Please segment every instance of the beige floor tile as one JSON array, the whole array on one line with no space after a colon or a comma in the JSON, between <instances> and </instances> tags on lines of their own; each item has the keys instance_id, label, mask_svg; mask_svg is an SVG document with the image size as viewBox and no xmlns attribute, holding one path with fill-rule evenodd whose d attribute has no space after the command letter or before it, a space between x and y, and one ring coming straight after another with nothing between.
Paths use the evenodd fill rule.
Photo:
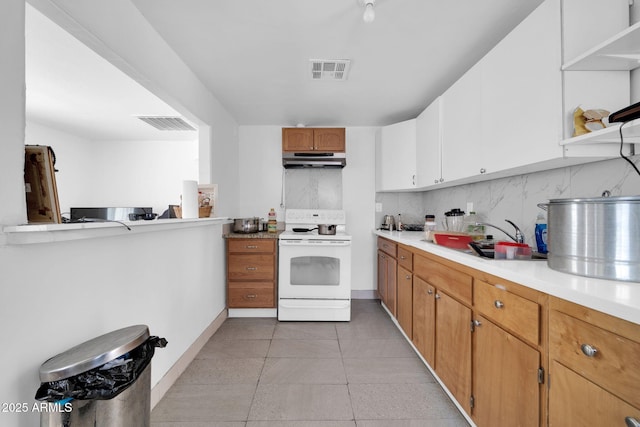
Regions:
<instances>
[{"instance_id":1,"label":"beige floor tile","mask_svg":"<svg viewBox=\"0 0 640 427\"><path fill-rule=\"evenodd\" d=\"M275 323L267 322L233 322L234 319L229 319L222 324L222 325L214 335L214 338L218 340L248 340L271 339L273 338L273 334L276 326Z\"/></svg>"},{"instance_id":2,"label":"beige floor tile","mask_svg":"<svg viewBox=\"0 0 640 427\"><path fill-rule=\"evenodd\" d=\"M341 352L337 339L329 340L277 339L273 339L268 353L268 357L288 357L311 358L341 358Z\"/></svg>"},{"instance_id":3,"label":"beige floor tile","mask_svg":"<svg viewBox=\"0 0 640 427\"><path fill-rule=\"evenodd\" d=\"M286 420L296 420L301 421L322 420L326 421L339 420L354 420L348 393L347 385L308 384L261 384L258 387L249 415L249 421Z\"/></svg>"},{"instance_id":4,"label":"beige floor tile","mask_svg":"<svg viewBox=\"0 0 640 427\"><path fill-rule=\"evenodd\" d=\"M241 359L195 359L178 379L175 384L257 384L259 378L262 371L265 359Z\"/></svg>"},{"instance_id":5,"label":"beige floor tile","mask_svg":"<svg viewBox=\"0 0 640 427\"><path fill-rule=\"evenodd\" d=\"M395 420L358 420L356 423L357 427L469 427L469 425L463 418L455 419L429 419Z\"/></svg>"},{"instance_id":6,"label":"beige floor tile","mask_svg":"<svg viewBox=\"0 0 640 427\"><path fill-rule=\"evenodd\" d=\"M260 384L347 384L342 359L335 358L267 358L264 369L260 378Z\"/></svg>"},{"instance_id":7,"label":"beige floor tile","mask_svg":"<svg viewBox=\"0 0 640 427\"><path fill-rule=\"evenodd\" d=\"M335 323L315 322L279 322L276 326L273 338L276 339L337 339L336 328Z\"/></svg>"},{"instance_id":8,"label":"beige floor tile","mask_svg":"<svg viewBox=\"0 0 640 427\"><path fill-rule=\"evenodd\" d=\"M390 420L413 419L463 419L456 408L437 383L424 383L422 384L349 384L349 390L356 420L366 420L379 419Z\"/></svg>"},{"instance_id":9,"label":"beige floor tile","mask_svg":"<svg viewBox=\"0 0 640 427\"><path fill-rule=\"evenodd\" d=\"M243 339L241 340L221 339L215 336L207 342L196 358L201 359L212 359L223 358L227 359L240 358L262 358L266 357L269 350L270 340L266 339Z\"/></svg>"},{"instance_id":10,"label":"beige floor tile","mask_svg":"<svg viewBox=\"0 0 640 427\"><path fill-rule=\"evenodd\" d=\"M151 419L152 423L165 422L198 422L233 421L246 421L255 391L257 386L249 384L227 384L223 386L217 384L203 385L184 385L174 384L166 395L156 406L152 412Z\"/></svg>"},{"instance_id":11,"label":"beige floor tile","mask_svg":"<svg viewBox=\"0 0 640 427\"><path fill-rule=\"evenodd\" d=\"M377 358L404 357L413 358L417 357L412 347L408 344L404 338L387 338L383 339L344 339L340 340L340 349L343 358Z\"/></svg>"},{"instance_id":12,"label":"beige floor tile","mask_svg":"<svg viewBox=\"0 0 640 427\"><path fill-rule=\"evenodd\" d=\"M356 427L355 421L248 421L245 427Z\"/></svg>"},{"instance_id":13,"label":"beige floor tile","mask_svg":"<svg viewBox=\"0 0 640 427\"><path fill-rule=\"evenodd\" d=\"M391 338L402 339L402 335L395 326L387 319L378 319L380 320L364 321L354 321L347 324L336 325L339 340L372 339L387 339Z\"/></svg>"},{"instance_id":14,"label":"beige floor tile","mask_svg":"<svg viewBox=\"0 0 640 427\"><path fill-rule=\"evenodd\" d=\"M347 359L343 360L348 382L350 384L358 383L363 384L369 384L416 383L434 382L435 380L433 376L418 358L382 358L360 359Z\"/></svg>"}]
</instances>

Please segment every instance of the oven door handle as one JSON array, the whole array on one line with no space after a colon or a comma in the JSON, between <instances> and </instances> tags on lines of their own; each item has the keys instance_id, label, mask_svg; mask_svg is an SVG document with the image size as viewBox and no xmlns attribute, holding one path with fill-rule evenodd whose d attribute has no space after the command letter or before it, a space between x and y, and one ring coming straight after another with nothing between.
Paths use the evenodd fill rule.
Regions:
<instances>
[{"instance_id":1,"label":"oven door handle","mask_svg":"<svg viewBox=\"0 0 640 427\"><path fill-rule=\"evenodd\" d=\"M300 247L304 246L311 247L315 247L326 246L331 247L350 246L352 242L348 241L338 241L318 240L320 241L312 240L282 240L278 241L280 246L293 246Z\"/></svg>"}]
</instances>

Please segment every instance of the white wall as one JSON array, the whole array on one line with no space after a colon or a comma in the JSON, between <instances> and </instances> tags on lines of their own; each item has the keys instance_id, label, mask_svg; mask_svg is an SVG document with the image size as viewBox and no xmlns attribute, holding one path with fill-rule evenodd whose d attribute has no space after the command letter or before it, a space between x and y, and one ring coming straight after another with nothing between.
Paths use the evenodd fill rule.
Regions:
<instances>
[{"instance_id":1,"label":"white wall","mask_svg":"<svg viewBox=\"0 0 640 427\"><path fill-rule=\"evenodd\" d=\"M375 128L364 128L355 127L346 129L347 166L341 171L326 171L327 174L342 174L342 207L347 213L347 230L353 236L352 257L352 290L372 291L375 286L372 266L374 262L373 235L371 231L374 226L374 208L375 188L374 183L375 169ZM282 189L282 135L280 126L241 126L239 132L240 160L240 194L250 196L241 198L238 212L242 216L264 216L272 206L278 209L278 215L281 220L284 215L283 209L279 208ZM328 208L321 206L304 206L296 205L295 208ZM300 178L297 174L289 174L286 180ZM309 197L309 200L320 200L324 197ZM319 191L317 187L308 191ZM373 293L364 293L372 297Z\"/></svg>"},{"instance_id":2,"label":"white wall","mask_svg":"<svg viewBox=\"0 0 640 427\"><path fill-rule=\"evenodd\" d=\"M6 235L0 232L0 319L3 329L0 357L0 403L32 403L38 384L38 368L45 359L85 340L132 323L149 324L152 333L167 337L168 348L158 350L152 364L152 384L159 380L225 307L224 248L220 224L201 227L138 233L134 227L132 232L118 236L42 244L8 245ZM202 169L199 181L219 183L221 214L233 215L237 208L237 124L213 96L149 26L129 0L116 0L109 2L82 2L59 0L33 0L48 16L55 15L54 21L72 24L76 35L85 34L95 48L109 55L110 59L191 120L210 129L208 139L197 144L211 156L199 160L207 166ZM27 220L23 176L25 132L24 0L4 0L0 17L0 123L0 196L0 226L21 224ZM38 424L38 413L0 413L0 425L26 427Z\"/></svg>"},{"instance_id":3,"label":"white wall","mask_svg":"<svg viewBox=\"0 0 640 427\"><path fill-rule=\"evenodd\" d=\"M162 214L170 204L179 204L183 180L198 180L198 141L89 141L30 121L26 128L25 143L33 145L48 145L52 147L57 157L56 167L59 171L56 176L61 212L69 212L70 207L91 207L110 206L114 207L151 206L155 213Z\"/></svg>"}]
</instances>

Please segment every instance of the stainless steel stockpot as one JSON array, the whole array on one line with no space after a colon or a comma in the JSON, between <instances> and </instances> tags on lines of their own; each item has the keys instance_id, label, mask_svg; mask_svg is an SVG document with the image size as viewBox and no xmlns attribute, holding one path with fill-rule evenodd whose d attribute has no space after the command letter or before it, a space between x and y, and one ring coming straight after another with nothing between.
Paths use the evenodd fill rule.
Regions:
<instances>
[{"instance_id":1,"label":"stainless steel stockpot","mask_svg":"<svg viewBox=\"0 0 640 427\"><path fill-rule=\"evenodd\" d=\"M259 217L254 217L252 218L235 218L234 220L233 231L236 233L255 233L259 231L260 219Z\"/></svg>"},{"instance_id":2,"label":"stainless steel stockpot","mask_svg":"<svg viewBox=\"0 0 640 427\"><path fill-rule=\"evenodd\" d=\"M546 204L537 205L548 210L548 266L554 270L583 276L624 281L640 281L640 196L608 197L573 199L552 199Z\"/></svg>"}]
</instances>

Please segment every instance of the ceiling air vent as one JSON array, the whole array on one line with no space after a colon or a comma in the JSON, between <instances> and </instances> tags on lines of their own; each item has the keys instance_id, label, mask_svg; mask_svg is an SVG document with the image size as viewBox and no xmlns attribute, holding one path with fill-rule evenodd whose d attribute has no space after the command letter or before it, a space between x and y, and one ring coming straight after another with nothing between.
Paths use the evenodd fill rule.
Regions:
<instances>
[{"instance_id":1,"label":"ceiling air vent","mask_svg":"<svg viewBox=\"0 0 640 427\"><path fill-rule=\"evenodd\" d=\"M310 60L311 66L311 76L312 80L342 81L347 79L347 75L349 68L350 60L320 60L316 59L314 60Z\"/></svg>"},{"instance_id":2,"label":"ceiling air vent","mask_svg":"<svg viewBox=\"0 0 640 427\"><path fill-rule=\"evenodd\" d=\"M164 131L195 131L196 129L186 122L186 121L179 117L153 116L138 116L139 119L148 124L159 130Z\"/></svg>"}]
</instances>

